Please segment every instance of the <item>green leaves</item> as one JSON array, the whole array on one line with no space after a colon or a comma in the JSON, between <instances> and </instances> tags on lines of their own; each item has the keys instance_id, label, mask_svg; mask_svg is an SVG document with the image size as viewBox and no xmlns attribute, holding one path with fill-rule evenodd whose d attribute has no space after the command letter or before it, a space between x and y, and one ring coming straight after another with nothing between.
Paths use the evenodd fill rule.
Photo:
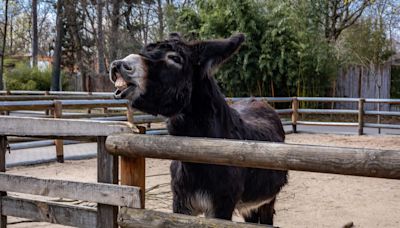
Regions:
<instances>
[{"instance_id":1,"label":"green leaves","mask_svg":"<svg viewBox=\"0 0 400 228\"><path fill-rule=\"evenodd\" d=\"M177 9L176 24L179 31L194 31L203 39L208 39L228 37L235 32L245 33L246 41L238 52L217 71L215 76L227 96L327 96L329 92L340 62L334 46L326 40L323 27L320 23L324 16L317 9L322 1L307 0L303 1L284 0L280 1L252 0L196 0L196 9Z\"/></svg>"}]
</instances>

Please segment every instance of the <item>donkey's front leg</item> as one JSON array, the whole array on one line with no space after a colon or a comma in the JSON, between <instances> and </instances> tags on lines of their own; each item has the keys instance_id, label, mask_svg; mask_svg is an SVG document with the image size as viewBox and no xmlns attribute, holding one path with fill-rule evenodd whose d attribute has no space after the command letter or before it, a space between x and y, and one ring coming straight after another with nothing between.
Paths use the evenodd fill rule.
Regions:
<instances>
[{"instance_id":1,"label":"donkey's front leg","mask_svg":"<svg viewBox=\"0 0 400 228\"><path fill-rule=\"evenodd\" d=\"M217 198L219 199L215 199L213 203L213 208L212 213L206 213L206 217L208 217L228 220L232 220L232 216L235 208L235 202L230 198Z\"/></svg>"}]
</instances>

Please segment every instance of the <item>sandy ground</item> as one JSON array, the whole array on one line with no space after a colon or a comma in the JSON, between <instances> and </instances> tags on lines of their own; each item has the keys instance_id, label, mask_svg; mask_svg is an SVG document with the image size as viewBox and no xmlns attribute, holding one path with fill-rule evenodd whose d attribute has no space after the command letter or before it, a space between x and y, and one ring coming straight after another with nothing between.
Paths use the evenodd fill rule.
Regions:
<instances>
[{"instance_id":1,"label":"sandy ground","mask_svg":"<svg viewBox=\"0 0 400 228\"><path fill-rule=\"evenodd\" d=\"M276 207L275 225L282 227L341 227L351 221L355 227L400 227L400 180L395 180L337 175L291 171L288 184L279 195ZM400 136L369 136L306 134L292 134L287 136L287 143L322 145L400 150ZM68 161L63 164L54 163L34 166L10 168L7 172L44 178L61 179L92 182L96 182L96 159L76 161ZM148 159L146 170L147 174L146 185L146 208L171 212L171 199L169 169L169 161L164 160ZM9 225L12 227L64 227L62 226L43 223L23 222L19 219L10 218L9 222L18 224ZM73 202L87 206L95 206L95 204L86 202ZM240 217L234 219L240 221Z\"/></svg>"}]
</instances>

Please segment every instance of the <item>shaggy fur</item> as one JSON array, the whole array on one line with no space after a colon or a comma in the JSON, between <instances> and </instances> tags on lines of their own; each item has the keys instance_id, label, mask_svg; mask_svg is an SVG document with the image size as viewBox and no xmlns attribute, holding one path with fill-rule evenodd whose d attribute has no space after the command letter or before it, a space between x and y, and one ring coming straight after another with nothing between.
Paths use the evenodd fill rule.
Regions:
<instances>
[{"instance_id":1,"label":"shaggy fur","mask_svg":"<svg viewBox=\"0 0 400 228\"><path fill-rule=\"evenodd\" d=\"M112 80L118 72L128 83L128 88L118 92L120 98L130 99L131 107L156 115L160 114L169 117L168 124L168 130L171 135L183 136L256 140L278 142L283 142L285 137L281 122L276 112L269 106L263 102L252 100L238 102L231 106L227 104L211 72L237 51L244 39L242 34L235 35L228 39L222 40L201 41L193 43L185 43L176 33L168 40L148 45L139 53L147 73L140 78L145 83L145 88L139 96L133 96L135 89L135 83L128 71L137 66L126 61L119 60L112 66L111 73ZM273 224L274 205L276 196L287 181L287 171L247 168L173 161L171 165L171 183L173 194L173 212L192 215L203 213L208 217L212 217L230 220L235 209L242 214L247 222ZM127 64L125 68L121 69L120 64Z\"/></svg>"}]
</instances>

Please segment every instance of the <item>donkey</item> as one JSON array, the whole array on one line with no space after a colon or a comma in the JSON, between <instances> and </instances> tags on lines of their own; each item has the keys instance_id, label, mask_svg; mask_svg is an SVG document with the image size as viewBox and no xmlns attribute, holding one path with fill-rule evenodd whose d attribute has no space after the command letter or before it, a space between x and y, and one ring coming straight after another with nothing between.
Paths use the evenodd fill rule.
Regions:
<instances>
[{"instance_id":1,"label":"donkey","mask_svg":"<svg viewBox=\"0 0 400 228\"><path fill-rule=\"evenodd\" d=\"M129 55L123 59L112 61L110 68L110 78L117 88L114 96L118 99L128 99L131 106L136 109L155 115L162 115L169 118L167 124L168 130L171 135L179 136L202 137L283 142L285 135L280 119L274 110L265 103L254 100L240 101L229 107L211 72L237 51L245 39L243 34L234 35L227 39L190 42L183 41L178 34L171 34L168 40L152 43L144 47L140 53ZM273 224L274 205L277 194L287 182L287 171L237 167L176 161L172 161L170 168L171 174L171 184L173 195L173 212L182 214L195 215L204 213L206 217L210 217L231 220L235 209L248 222L267 224Z\"/></svg>"}]
</instances>

